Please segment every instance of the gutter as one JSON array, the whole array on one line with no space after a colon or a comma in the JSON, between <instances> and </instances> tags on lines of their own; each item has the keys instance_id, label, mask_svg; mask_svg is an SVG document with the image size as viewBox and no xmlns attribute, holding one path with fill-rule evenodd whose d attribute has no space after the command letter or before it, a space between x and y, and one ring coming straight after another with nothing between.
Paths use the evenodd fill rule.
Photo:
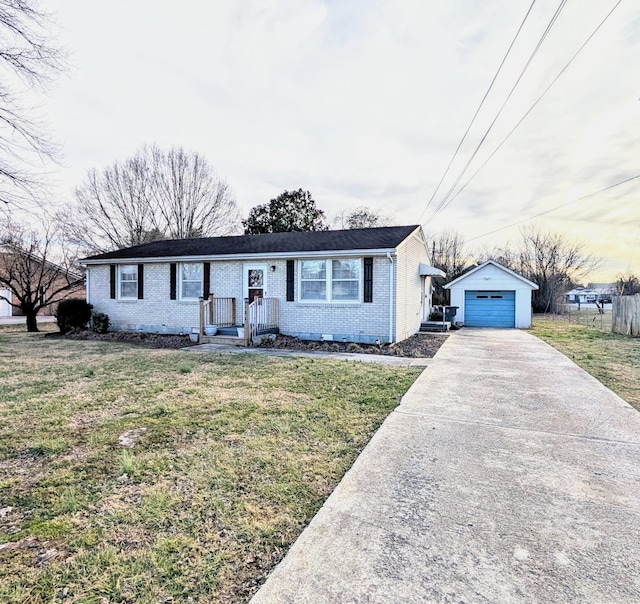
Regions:
<instances>
[{"instance_id":1,"label":"gutter","mask_svg":"<svg viewBox=\"0 0 640 604\"><path fill-rule=\"evenodd\" d=\"M95 259L87 258L79 261L83 266L94 265L139 263L200 262L218 260L246 260L283 259L318 258L375 256L390 255L396 248L388 249L365 249L343 250L328 250L285 252L266 252L246 254L217 254L185 256L138 257L118 257Z\"/></svg>"},{"instance_id":2,"label":"gutter","mask_svg":"<svg viewBox=\"0 0 640 604\"><path fill-rule=\"evenodd\" d=\"M392 257L391 252L387 252L386 256L390 263L389 278L389 343L393 342L394 314L394 262Z\"/></svg>"}]
</instances>

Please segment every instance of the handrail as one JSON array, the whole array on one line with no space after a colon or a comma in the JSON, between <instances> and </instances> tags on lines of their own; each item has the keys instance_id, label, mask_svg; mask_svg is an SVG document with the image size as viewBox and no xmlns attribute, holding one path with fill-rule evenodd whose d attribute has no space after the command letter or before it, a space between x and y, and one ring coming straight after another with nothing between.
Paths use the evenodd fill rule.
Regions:
<instances>
[{"instance_id":1,"label":"handrail","mask_svg":"<svg viewBox=\"0 0 640 604\"><path fill-rule=\"evenodd\" d=\"M245 304L245 345L251 343L260 330L272 329L278 327L278 298L256 298L253 302Z\"/></svg>"},{"instance_id":2,"label":"handrail","mask_svg":"<svg viewBox=\"0 0 640 604\"><path fill-rule=\"evenodd\" d=\"M236 299L232 297L215 297L212 293L206 298L200 297L199 332L203 336L206 325L215 325L219 327L231 326L236 324Z\"/></svg>"}]
</instances>

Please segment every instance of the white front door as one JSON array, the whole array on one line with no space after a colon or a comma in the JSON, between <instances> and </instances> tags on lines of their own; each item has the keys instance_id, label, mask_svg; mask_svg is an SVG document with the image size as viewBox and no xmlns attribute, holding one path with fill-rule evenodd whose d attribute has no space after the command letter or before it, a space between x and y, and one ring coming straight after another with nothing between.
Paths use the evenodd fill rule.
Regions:
<instances>
[{"instance_id":1,"label":"white front door","mask_svg":"<svg viewBox=\"0 0 640 604\"><path fill-rule=\"evenodd\" d=\"M257 298L262 298L267 296L267 283L268 265L264 264L248 264L244 264L243 273L244 296L249 302L253 302Z\"/></svg>"}]
</instances>

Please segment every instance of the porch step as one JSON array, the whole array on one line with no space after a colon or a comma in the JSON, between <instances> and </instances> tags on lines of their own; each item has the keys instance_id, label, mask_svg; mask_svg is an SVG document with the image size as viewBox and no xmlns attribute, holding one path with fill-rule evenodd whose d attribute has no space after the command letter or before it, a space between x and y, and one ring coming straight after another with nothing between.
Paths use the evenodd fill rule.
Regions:
<instances>
[{"instance_id":1,"label":"porch step","mask_svg":"<svg viewBox=\"0 0 640 604\"><path fill-rule=\"evenodd\" d=\"M199 343L204 344L232 345L235 346L244 346L244 338L239 337L231 335L221 335L211 336L201 335L200 338Z\"/></svg>"},{"instance_id":2,"label":"porch step","mask_svg":"<svg viewBox=\"0 0 640 604\"><path fill-rule=\"evenodd\" d=\"M450 330L451 323L447 321L427 321L422 323L421 324L419 332L445 332Z\"/></svg>"}]
</instances>

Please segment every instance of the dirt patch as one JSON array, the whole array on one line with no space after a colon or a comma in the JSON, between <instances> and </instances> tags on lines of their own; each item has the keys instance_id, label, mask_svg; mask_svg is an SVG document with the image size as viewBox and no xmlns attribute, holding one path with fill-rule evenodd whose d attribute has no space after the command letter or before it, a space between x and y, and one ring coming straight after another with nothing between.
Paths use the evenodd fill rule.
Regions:
<instances>
[{"instance_id":1,"label":"dirt patch","mask_svg":"<svg viewBox=\"0 0 640 604\"><path fill-rule=\"evenodd\" d=\"M432 358L437 352L448 336L443 334L419 333L401 342L392 344L376 345L349 343L344 342L308 341L289 336L278 335L275 340L264 340L258 347L307 351L338 352L365 354L374 354L418 358Z\"/></svg>"},{"instance_id":2,"label":"dirt patch","mask_svg":"<svg viewBox=\"0 0 640 604\"><path fill-rule=\"evenodd\" d=\"M188 335L176 335L130 332L110 332L103 334L83 330L79 331L70 332L63 337L74 340L85 340L108 341L140 345L146 347L157 348L178 349L196 345L190 339Z\"/></svg>"}]
</instances>

